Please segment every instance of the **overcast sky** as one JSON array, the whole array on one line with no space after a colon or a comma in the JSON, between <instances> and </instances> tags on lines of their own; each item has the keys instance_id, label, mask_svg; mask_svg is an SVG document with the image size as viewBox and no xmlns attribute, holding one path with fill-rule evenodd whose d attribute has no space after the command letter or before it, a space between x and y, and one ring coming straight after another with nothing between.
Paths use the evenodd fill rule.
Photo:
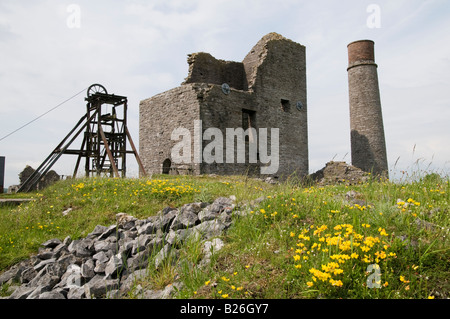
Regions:
<instances>
[{"instance_id":1,"label":"overcast sky","mask_svg":"<svg viewBox=\"0 0 450 319\"><path fill-rule=\"evenodd\" d=\"M6 156L5 186L19 183L18 175L26 165L38 166L85 113L85 89L92 83L102 83L110 93L127 96L129 103L129 128L135 144L139 143L139 101L180 85L188 73L187 54L204 51L219 59L241 61L261 37L270 32L275 32L306 46L307 58L308 118L310 172L314 172L333 159L351 162L347 70L347 44L355 40L368 39L375 41L375 52L379 78L389 166L392 176L399 176L401 169L411 173L426 169L448 174L450 169L450 11L447 0L391 0L387 1L335 0L226 0L70 1L0 0L0 139L72 96L82 91L78 96L24 128L0 141L0 156ZM73 172L75 156L64 155L53 168L60 174L69 175ZM130 156L128 171L130 177L137 174L136 162Z\"/></svg>"}]
</instances>

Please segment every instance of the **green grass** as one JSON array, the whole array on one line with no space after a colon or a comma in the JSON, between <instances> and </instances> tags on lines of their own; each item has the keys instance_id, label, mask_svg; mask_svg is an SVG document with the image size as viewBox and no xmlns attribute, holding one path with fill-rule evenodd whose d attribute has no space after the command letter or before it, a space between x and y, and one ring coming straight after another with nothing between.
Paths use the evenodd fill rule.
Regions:
<instances>
[{"instance_id":1,"label":"green grass","mask_svg":"<svg viewBox=\"0 0 450 319\"><path fill-rule=\"evenodd\" d=\"M115 215L121 211L141 219L145 219L167 206L178 207L186 203L197 201L212 201L217 197L235 195L238 201L255 199L270 189L270 185L260 182L233 177L210 178L205 176L195 178L180 176L176 177L168 176L158 176L153 179L119 179L99 178L68 180L62 181L40 192L10 196L3 195L3 197L26 197L35 199L35 201L17 206L0 207L0 271L19 261L27 258L39 248L40 244L51 238L57 238L64 239L67 235L74 239L86 236L90 232L98 225L110 225L116 223ZM69 208L73 208L65 217L62 213Z\"/></svg>"},{"instance_id":2,"label":"green grass","mask_svg":"<svg viewBox=\"0 0 450 319\"><path fill-rule=\"evenodd\" d=\"M202 242L192 241L180 248L178 260L165 263L159 269L149 268L149 278L137 283L142 287L162 288L178 277L185 285L178 296L182 298L425 298L432 296L439 298L450 298L449 202L450 192L449 180L431 173L417 181L409 182L370 181L362 185L348 186L305 187L293 181L272 185L240 176L226 177L158 176L152 180L142 179L87 179L62 181L39 193L32 194L37 201L16 207L0 208L0 271L36 252L40 244L50 238L83 237L93 230L97 224L108 225L115 223L115 213L124 212L139 218L149 217L167 205L176 207L195 201L213 201L216 197L235 195L239 203L247 203L264 195L265 200L243 217L236 218L234 224L222 238L226 244L222 250L213 256L211 264L201 269L196 267L202 256ZM374 264L380 265L380 276L376 279L375 272L366 273L367 267ZM368 277L379 280L379 288L367 288ZM347 199L346 194L352 190L357 192L356 199ZM61 213L69 207L74 208L66 217ZM131 291L129 298L138 297L138 293Z\"/></svg>"}]
</instances>

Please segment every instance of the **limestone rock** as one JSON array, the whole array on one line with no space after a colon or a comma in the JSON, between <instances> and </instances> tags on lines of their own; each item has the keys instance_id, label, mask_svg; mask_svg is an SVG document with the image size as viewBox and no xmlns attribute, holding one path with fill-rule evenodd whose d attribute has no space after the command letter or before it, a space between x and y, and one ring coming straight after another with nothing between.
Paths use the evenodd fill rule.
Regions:
<instances>
[{"instance_id":1,"label":"limestone rock","mask_svg":"<svg viewBox=\"0 0 450 319\"><path fill-rule=\"evenodd\" d=\"M105 274L106 276L117 277L120 273L121 272L124 265L123 263L122 256L119 254L111 257L111 258L107 264L105 270Z\"/></svg>"},{"instance_id":2,"label":"limestone rock","mask_svg":"<svg viewBox=\"0 0 450 319\"><path fill-rule=\"evenodd\" d=\"M87 299L100 298L105 296L110 291L119 288L119 279L106 279L104 276L96 275L90 282L84 285L85 295Z\"/></svg>"},{"instance_id":3,"label":"limestone rock","mask_svg":"<svg viewBox=\"0 0 450 319\"><path fill-rule=\"evenodd\" d=\"M47 248L54 248L59 245L63 243L57 238L54 239L51 239L43 243L42 246L46 247Z\"/></svg>"},{"instance_id":4,"label":"limestone rock","mask_svg":"<svg viewBox=\"0 0 450 319\"><path fill-rule=\"evenodd\" d=\"M66 299L66 298L62 292L56 291L48 291L50 292L45 292L41 294L40 294L38 299Z\"/></svg>"},{"instance_id":5,"label":"limestone rock","mask_svg":"<svg viewBox=\"0 0 450 319\"><path fill-rule=\"evenodd\" d=\"M181 229L190 228L195 226L199 220L197 214L190 210L186 209L178 214L174 219L171 226L170 227L171 230L176 230Z\"/></svg>"}]
</instances>

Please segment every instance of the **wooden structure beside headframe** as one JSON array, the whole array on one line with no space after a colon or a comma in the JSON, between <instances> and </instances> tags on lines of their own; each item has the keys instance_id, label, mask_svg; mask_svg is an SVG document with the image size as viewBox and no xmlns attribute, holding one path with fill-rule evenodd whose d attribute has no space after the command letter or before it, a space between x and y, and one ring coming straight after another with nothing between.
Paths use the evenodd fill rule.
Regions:
<instances>
[{"instance_id":1,"label":"wooden structure beside headframe","mask_svg":"<svg viewBox=\"0 0 450 319\"><path fill-rule=\"evenodd\" d=\"M107 93L106 89L101 84L93 84L87 89L86 106L86 114L80 119L76 125L36 170L20 187L18 191L29 191L35 188L39 181L50 169L57 160L64 154L78 155L73 175L74 179L77 175L82 158L85 158L85 177L95 176L126 177L126 154L134 154L142 174L146 175L145 170L140 159L136 148L127 127L127 97ZM72 143L84 130L84 135L80 149L68 149ZM132 149L127 151L127 139Z\"/></svg>"}]
</instances>

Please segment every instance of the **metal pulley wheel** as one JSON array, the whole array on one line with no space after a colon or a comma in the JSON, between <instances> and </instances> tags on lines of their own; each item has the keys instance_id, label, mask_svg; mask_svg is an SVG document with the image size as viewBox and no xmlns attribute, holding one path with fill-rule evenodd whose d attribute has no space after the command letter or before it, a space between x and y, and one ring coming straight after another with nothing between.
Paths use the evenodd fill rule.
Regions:
<instances>
[{"instance_id":1,"label":"metal pulley wheel","mask_svg":"<svg viewBox=\"0 0 450 319\"><path fill-rule=\"evenodd\" d=\"M87 92L87 96L88 98L97 93L100 93L107 94L107 91L105 87L100 84L93 84L88 88Z\"/></svg>"}]
</instances>

